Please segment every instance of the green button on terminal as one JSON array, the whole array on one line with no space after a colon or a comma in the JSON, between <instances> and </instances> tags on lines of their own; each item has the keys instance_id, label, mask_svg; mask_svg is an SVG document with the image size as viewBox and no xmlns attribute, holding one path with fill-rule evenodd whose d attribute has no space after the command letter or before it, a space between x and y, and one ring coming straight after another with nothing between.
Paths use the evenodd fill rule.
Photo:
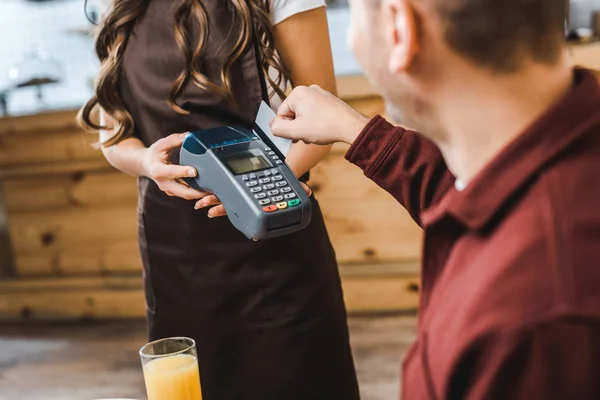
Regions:
<instances>
[{"instance_id":1,"label":"green button on terminal","mask_svg":"<svg viewBox=\"0 0 600 400\"><path fill-rule=\"evenodd\" d=\"M296 206L301 203L299 199L295 199L293 200L288 201L288 205L291 207Z\"/></svg>"}]
</instances>

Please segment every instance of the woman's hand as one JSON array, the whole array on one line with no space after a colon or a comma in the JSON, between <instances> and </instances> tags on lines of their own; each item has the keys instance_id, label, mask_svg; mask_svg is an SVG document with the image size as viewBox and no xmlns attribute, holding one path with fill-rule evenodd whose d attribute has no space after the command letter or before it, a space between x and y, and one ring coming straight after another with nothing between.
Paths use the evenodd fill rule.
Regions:
<instances>
[{"instance_id":1,"label":"woman's hand","mask_svg":"<svg viewBox=\"0 0 600 400\"><path fill-rule=\"evenodd\" d=\"M197 191L185 183L181 178L192 178L197 176L197 171L192 167L174 165L169 163L170 154L173 150L178 148L182 145L185 134L173 134L157 141L144 151L143 166L144 175L148 177L154 181L160 189L168 195L182 198L188 200L199 200L196 204L198 206L210 193Z\"/></svg>"},{"instance_id":2,"label":"woman's hand","mask_svg":"<svg viewBox=\"0 0 600 400\"><path fill-rule=\"evenodd\" d=\"M144 175L152 179L163 192L170 196L174 196L189 200L197 200L194 207L197 209L211 207L208 211L208 216L211 218L225 216L226 212L224 207L215 195L205 192L198 191L190 187L180 179L194 177L198 174L195 168L169 164L169 159L171 152L182 145L185 134L173 134L157 141L145 150L143 165ZM311 188L301 182L303 188L309 196L312 194Z\"/></svg>"}]
</instances>

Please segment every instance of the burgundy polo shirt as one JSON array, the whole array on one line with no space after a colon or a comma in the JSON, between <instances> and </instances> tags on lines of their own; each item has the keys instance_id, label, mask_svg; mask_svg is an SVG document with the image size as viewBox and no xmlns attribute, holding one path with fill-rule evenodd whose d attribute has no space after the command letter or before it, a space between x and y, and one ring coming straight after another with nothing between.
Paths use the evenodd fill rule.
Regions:
<instances>
[{"instance_id":1,"label":"burgundy polo shirt","mask_svg":"<svg viewBox=\"0 0 600 400\"><path fill-rule=\"evenodd\" d=\"M449 172L437 148L421 135L391 125L380 117L373 118L347 153L347 159L363 169L366 175L401 202L424 230L422 285L417 339L403 361L402 391L404 399L500 399L505 400L600 399L600 86L591 71L575 69L573 88L564 98L507 146L460 192L454 188L455 179Z\"/></svg>"}]
</instances>

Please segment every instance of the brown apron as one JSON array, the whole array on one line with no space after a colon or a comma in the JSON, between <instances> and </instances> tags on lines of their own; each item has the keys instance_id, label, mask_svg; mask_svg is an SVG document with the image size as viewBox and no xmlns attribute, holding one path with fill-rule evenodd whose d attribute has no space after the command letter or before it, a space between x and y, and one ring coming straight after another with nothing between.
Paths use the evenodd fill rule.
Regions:
<instances>
[{"instance_id":1,"label":"brown apron","mask_svg":"<svg viewBox=\"0 0 600 400\"><path fill-rule=\"evenodd\" d=\"M148 178L139 178L139 239L144 268L150 340L171 336L188 336L196 340L203 392L205 400L319 400L354 400L359 398L346 321L346 314L335 256L323 220L318 202L313 198L313 213L311 225L301 232L268 241L254 242L247 239L231 225L227 218L208 219L205 210L195 211L191 201L168 197ZM251 126L260 102L265 96L264 76L258 66L254 45L231 67L232 87L239 109L233 107L220 97L189 84L177 103L191 113L182 116L171 110L166 101L171 86L186 62L175 42L173 30L176 2L169 0L151 0L126 47L121 84L123 97L136 122L138 136L147 146L170 134L230 124ZM205 1L210 23L210 38L203 66L211 79L218 79L220 65L234 36L228 32L233 25L233 15L228 1Z\"/></svg>"}]
</instances>

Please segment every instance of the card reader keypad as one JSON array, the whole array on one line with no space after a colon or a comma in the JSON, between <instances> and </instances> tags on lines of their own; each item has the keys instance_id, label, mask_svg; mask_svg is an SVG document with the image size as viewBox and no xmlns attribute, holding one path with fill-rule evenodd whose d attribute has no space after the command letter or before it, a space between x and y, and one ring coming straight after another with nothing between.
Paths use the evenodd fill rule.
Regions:
<instances>
[{"instance_id":1,"label":"card reader keypad","mask_svg":"<svg viewBox=\"0 0 600 400\"><path fill-rule=\"evenodd\" d=\"M282 210L299 205L300 201L278 168L271 169L244 175L241 178L257 203L262 208L264 212L273 212ZM269 154L277 163L279 157Z\"/></svg>"}]
</instances>

